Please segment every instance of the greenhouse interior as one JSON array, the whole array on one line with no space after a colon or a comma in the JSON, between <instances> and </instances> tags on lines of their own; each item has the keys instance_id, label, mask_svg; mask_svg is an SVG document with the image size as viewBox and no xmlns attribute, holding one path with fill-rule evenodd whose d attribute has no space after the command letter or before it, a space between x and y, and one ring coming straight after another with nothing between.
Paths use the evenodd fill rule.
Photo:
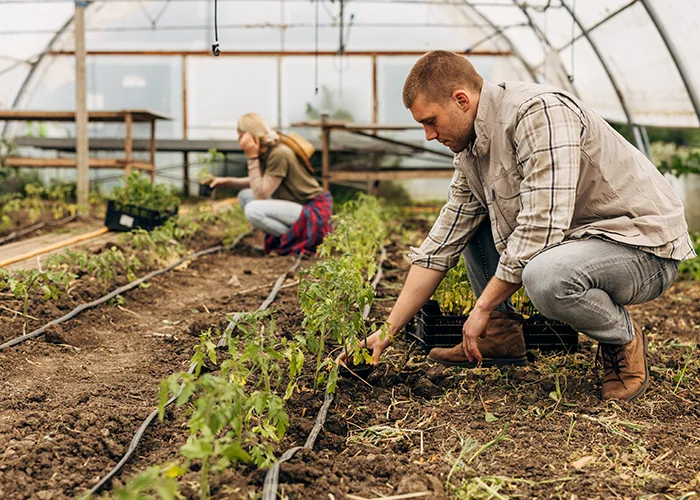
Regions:
<instances>
[{"instance_id":1,"label":"greenhouse interior","mask_svg":"<svg viewBox=\"0 0 700 500\"><path fill-rule=\"evenodd\" d=\"M355 500L544 498L686 500L700 492L700 1L684 0L0 0L0 365L0 499L306 499Z\"/></svg>"}]
</instances>

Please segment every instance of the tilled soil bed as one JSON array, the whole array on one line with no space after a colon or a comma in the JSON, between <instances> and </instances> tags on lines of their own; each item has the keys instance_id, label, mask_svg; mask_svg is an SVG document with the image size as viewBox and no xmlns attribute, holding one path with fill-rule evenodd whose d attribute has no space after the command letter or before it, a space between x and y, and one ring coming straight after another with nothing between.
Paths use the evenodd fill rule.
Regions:
<instances>
[{"instance_id":1,"label":"tilled soil bed","mask_svg":"<svg viewBox=\"0 0 700 500\"><path fill-rule=\"evenodd\" d=\"M323 430L313 450L303 450L281 466L279 497L293 499L350 499L415 494L413 498L679 498L700 490L700 361L696 351L700 328L699 285L679 282L661 298L630 310L650 336L652 381L646 395L634 404L603 402L598 397L601 374L594 362L596 346L582 336L578 354L537 356L535 362L513 369L446 369L427 363L424 351L401 336L385 354L366 384L350 378L341 380ZM87 490L120 459L140 422L155 407L158 382L172 372L186 369L198 332L225 323L224 313L257 309L270 289L264 286L243 296L235 292L270 283L293 263L293 258L222 255L207 257L174 274L157 279L151 287L127 294L123 307L105 306L85 314L64 327L57 343L34 342L0 354L3 370L0 404L0 498L71 499ZM111 486L117 487L148 466L175 461L186 438L186 409L171 410L147 431L136 454ZM276 452L305 443L324 396L313 392L311 359L289 409L291 426ZM370 319L379 321L387 316L410 266L405 244L389 246L389 258ZM213 498L259 499L266 471L240 465L211 480ZM288 337L300 331L302 319L294 285L282 290L273 306L278 331ZM181 478L183 495L198 499L196 470ZM233 273L239 278L240 287L227 286Z\"/></svg>"},{"instance_id":2,"label":"tilled soil bed","mask_svg":"<svg viewBox=\"0 0 700 500\"><path fill-rule=\"evenodd\" d=\"M271 283L294 263L294 258L265 259L227 252L203 257L186 268L155 278L149 287L135 290L125 295L126 302L119 306L104 306L85 312L42 340L27 342L0 353L0 364L3 368L0 396L0 498L72 498L84 492L120 458L141 422L154 409L159 381L186 366L198 335L204 327L225 323L225 314L253 309L259 305L259 292L239 295L239 291ZM227 284L235 274L239 283L236 287Z\"/></svg>"}]
</instances>

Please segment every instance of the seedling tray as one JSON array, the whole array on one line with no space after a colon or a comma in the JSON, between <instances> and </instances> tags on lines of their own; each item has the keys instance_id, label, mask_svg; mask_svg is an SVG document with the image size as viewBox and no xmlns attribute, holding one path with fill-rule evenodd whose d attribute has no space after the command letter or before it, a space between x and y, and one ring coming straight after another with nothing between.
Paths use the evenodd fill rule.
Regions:
<instances>
[{"instance_id":1,"label":"seedling tray","mask_svg":"<svg viewBox=\"0 0 700 500\"><path fill-rule=\"evenodd\" d=\"M166 222L170 218L178 214L177 208L162 213L139 206L124 204L114 200L109 200L105 217L105 226L114 231L126 232L137 228L141 228L150 231Z\"/></svg>"},{"instance_id":2,"label":"seedling tray","mask_svg":"<svg viewBox=\"0 0 700 500\"><path fill-rule=\"evenodd\" d=\"M198 193L200 197L210 197L214 189L209 184L201 183L199 185L199 193Z\"/></svg>"},{"instance_id":3,"label":"seedling tray","mask_svg":"<svg viewBox=\"0 0 700 500\"><path fill-rule=\"evenodd\" d=\"M405 329L406 334L420 343L426 351L436 347L452 347L462 342L462 327L469 316L457 315L443 315L436 301L430 300L423 307ZM540 315L536 315L524 321L523 332L527 349L538 349L544 352L564 351L569 353L576 352L578 345L578 333L567 324L552 320Z\"/></svg>"},{"instance_id":4,"label":"seedling tray","mask_svg":"<svg viewBox=\"0 0 700 500\"><path fill-rule=\"evenodd\" d=\"M523 325L523 331L527 349L538 349L543 352L549 352L564 351L568 353L576 352L578 348L578 332L566 323L549 319L542 315L538 314L532 316L526 320Z\"/></svg>"}]
</instances>

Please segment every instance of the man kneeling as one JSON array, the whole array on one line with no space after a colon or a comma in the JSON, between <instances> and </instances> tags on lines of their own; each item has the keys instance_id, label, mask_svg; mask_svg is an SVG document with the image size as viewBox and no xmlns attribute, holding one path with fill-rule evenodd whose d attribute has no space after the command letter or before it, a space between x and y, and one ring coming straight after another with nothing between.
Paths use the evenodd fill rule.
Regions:
<instances>
[{"instance_id":1,"label":"man kneeling","mask_svg":"<svg viewBox=\"0 0 700 500\"><path fill-rule=\"evenodd\" d=\"M468 274L478 299L463 328L463 343L450 349L432 349L430 359L447 365L518 364L526 358L520 317L515 313L508 299L523 285L535 308L551 319L560 320L599 342L599 358L605 371L601 397L631 400L643 394L648 384L647 338L623 306L653 300L673 283L681 260L695 257L681 201L653 164L581 101L559 89L529 83L507 82L496 85L484 81L465 58L449 52L435 51L424 55L413 67L404 84L403 99L415 120L423 125L427 140L437 140L455 152L455 172L450 186L448 201L423 244L410 252L413 264L403 289L388 319L391 335L383 339L378 331L367 339L375 364L390 341L428 300L444 276L464 252Z\"/></svg>"}]
</instances>

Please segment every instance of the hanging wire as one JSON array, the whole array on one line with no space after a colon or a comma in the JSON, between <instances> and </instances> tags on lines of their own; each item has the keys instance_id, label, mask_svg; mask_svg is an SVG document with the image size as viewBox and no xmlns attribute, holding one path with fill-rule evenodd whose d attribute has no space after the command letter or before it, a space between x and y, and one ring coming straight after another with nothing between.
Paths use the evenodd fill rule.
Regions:
<instances>
[{"instance_id":1,"label":"hanging wire","mask_svg":"<svg viewBox=\"0 0 700 500\"><path fill-rule=\"evenodd\" d=\"M152 23L153 28L156 28L156 25L167 9L170 3L170 0L165 0L165 3L159 13L157 14Z\"/></svg>"},{"instance_id":2,"label":"hanging wire","mask_svg":"<svg viewBox=\"0 0 700 500\"><path fill-rule=\"evenodd\" d=\"M576 0L573 0L572 11L572 15L571 44L571 72L568 76L569 82L573 84L574 80L574 63L575 57L574 59L575 33L575 18Z\"/></svg>"},{"instance_id":3,"label":"hanging wire","mask_svg":"<svg viewBox=\"0 0 700 500\"><path fill-rule=\"evenodd\" d=\"M315 17L315 81L315 94L313 95L318 95L319 87L319 6L320 0L316 0Z\"/></svg>"},{"instance_id":4,"label":"hanging wire","mask_svg":"<svg viewBox=\"0 0 700 500\"><path fill-rule=\"evenodd\" d=\"M220 50L218 40L218 9L217 0L214 0L214 20L215 38L215 42L212 46L212 52L214 56L220 56Z\"/></svg>"}]
</instances>

